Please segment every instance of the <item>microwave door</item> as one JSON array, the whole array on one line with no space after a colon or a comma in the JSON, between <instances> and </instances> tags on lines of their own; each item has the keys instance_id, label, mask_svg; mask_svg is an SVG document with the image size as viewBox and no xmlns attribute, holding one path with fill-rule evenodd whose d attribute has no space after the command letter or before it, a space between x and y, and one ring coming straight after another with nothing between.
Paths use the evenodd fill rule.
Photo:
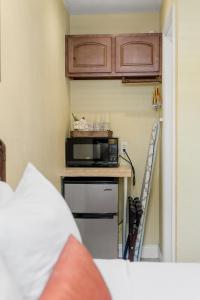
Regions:
<instances>
[{"instance_id":1,"label":"microwave door","mask_svg":"<svg viewBox=\"0 0 200 300\"><path fill-rule=\"evenodd\" d=\"M93 155L94 150L93 149L93 145L88 143L89 144L80 144L82 143L78 144L78 143L73 145L73 159L76 160L93 160L94 154Z\"/></svg>"},{"instance_id":2,"label":"microwave door","mask_svg":"<svg viewBox=\"0 0 200 300\"><path fill-rule=\"evenodd\" d=\"M94 145L93 152L94 150L94 161L98 163L99 161L102 165L102 163L106 163L108 160L108 144L107 142L97 141L96 142Z\"/></svg>"},{"instance_id":3,"label":"microwave door","mask_svg":"<svg viewBox=\"0 0 200 300\"><path fill-rule=\"evenodd\" d=\"M93 160L96 162L101 160L101 144L97 141L93 143Z\"/></svg>"},{"instance_id":4,"label":"microwave door","mask_svg":"<svg viewBox=\"0 0 200 300\"><path fill-rule=\"evenodd\" d=\"M102 143L101 146L101 161L106 162L109 160L108 145L108 143Z\"/></svg>"}]
</instances>

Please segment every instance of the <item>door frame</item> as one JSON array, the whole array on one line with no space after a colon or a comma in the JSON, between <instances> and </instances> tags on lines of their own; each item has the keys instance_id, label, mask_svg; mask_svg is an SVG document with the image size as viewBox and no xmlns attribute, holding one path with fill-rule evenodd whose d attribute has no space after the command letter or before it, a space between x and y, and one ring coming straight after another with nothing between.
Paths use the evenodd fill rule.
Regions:
<instances>
[{"instance_id":1,"label":"door frame","mask_svg":"<svg viewBox=\"0 0 200 300\"><path fill-rule=\"evenodd\" d=\"M163 111L163 119L162 142L162 191L163 189L162 196L162 260L166 262L176 262L176 31L175 33L176 25L176 16L175 5L172 3L168 16L164 25L163 38Z\"/></svg>"}]
</instances>

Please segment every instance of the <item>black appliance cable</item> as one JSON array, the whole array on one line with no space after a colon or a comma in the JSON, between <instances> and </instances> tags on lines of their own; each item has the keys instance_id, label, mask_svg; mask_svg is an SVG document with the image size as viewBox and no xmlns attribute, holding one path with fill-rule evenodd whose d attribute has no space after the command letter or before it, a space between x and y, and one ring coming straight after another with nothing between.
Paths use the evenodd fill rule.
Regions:
<instances>
[{"instance_id":1,"label":"black appliance cable","mask_svg":"<svg viewBox=\"0 0 200 300\"><path fill-rule=\"evenodd\" d=\"M121 154L120 157L131 165L132 172L133 176L133 185L134 187L136 182L135 177L135 170L132 162L126 150L124 148L123 151L127 157L129 159L124 158Z\"/></svg>"},{"instance_id":2,"label":"black appliance cable","mask_svg":"<svg viewBox=\"0 0 200 300\"><path fill-rule=\"evenodd\" d=\"M130 161L125 158L121 155L119 155L120 157L121 158L125 161L130 164Z\"/></svg>"}]
</instances>

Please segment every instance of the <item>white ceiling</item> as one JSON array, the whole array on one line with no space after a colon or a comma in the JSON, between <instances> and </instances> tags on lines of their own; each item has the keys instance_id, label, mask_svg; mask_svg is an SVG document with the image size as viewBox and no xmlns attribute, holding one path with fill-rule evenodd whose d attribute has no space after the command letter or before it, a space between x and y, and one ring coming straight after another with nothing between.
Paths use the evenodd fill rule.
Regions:
<instances>
[{"instance_id":1,"label":"white ceiling","mask_svg":"<svg viewBox=\"0 0 200 300\"><path fill-rule=\"evenodd\" d=\"M107 13L119 13L141 11L159 11L162 1L163 0L64 0L66 6L70 14L86 14Z\"/></svg>"}]
</instances>

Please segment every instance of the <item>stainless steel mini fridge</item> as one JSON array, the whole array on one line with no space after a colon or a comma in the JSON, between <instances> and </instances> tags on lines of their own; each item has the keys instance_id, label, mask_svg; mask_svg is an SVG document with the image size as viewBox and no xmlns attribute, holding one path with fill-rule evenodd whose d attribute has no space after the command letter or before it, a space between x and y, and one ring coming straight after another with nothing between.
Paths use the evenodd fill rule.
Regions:
<instances>
[{"instance_id":1,"label":"stainless steel mini fridge","mask_svg":"<svg viewBox=\"0 0 200 300\"><path fill-rule=\"evenodd\" d=\"M90 251L94 258L118 258L118 179L114 178L88 177L82 177L74 178L65 177L63 180L63 194L74 216L82 237L83 243Z\"/></svg>"}]
</instances>

